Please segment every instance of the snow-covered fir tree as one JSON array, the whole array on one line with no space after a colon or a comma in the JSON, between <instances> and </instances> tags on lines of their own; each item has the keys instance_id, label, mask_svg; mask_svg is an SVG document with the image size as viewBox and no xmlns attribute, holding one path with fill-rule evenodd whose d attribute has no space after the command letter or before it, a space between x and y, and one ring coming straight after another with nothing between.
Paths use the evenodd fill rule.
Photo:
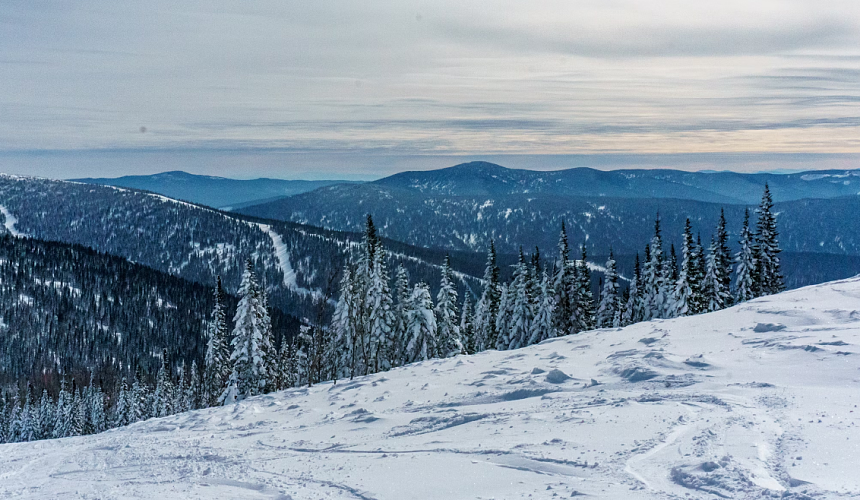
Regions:
<instances>
[{"instance_id":1,"label":"snow-covered fir tree","mask_svg":"<svg viewBox=\"0 0 860 500\"><path fill-rule=\"evenodd\" d=\"M716 257L716 264L719 269L719 275L721 282L721 289L728 293L725 299L724 307L729 307L732 303L731 289L732 277L732 267L733 260L730 249L728 245L729 236L725 216L725 212L721 208L720 218L716 230L715 237L716 249L715 247Z\"/></svg>"},{"instance_id":2,"label":"snow-covered fir tree","mask_svg":"<svg viewBox=\"0 0 860 500\"><path fill-rule=\"evenodd\" d=\"M681 262L677 280L674 285L673 297L670 316L675 317L687 316L693 313L694 292L691 283L691 277L696 272L694 268L694 245L691 222L687 217L683 234Z\"/></svg>"},{"instance_id":3,"label":"snow-covered fir tree","mask_svg":"<svg viewBox=\"0 0 860 500\"><path fill-rule=\"evenodd\" d=\"M641 275L641 266L638 252L635 257L634 266L634 273L626 293L627 300L624 305L624 309L622 317L622 325L625 326L641 321L643 317L643 301L641 285L642 276Z\"/></svg>"},{"instance_id":4,"label":"snow-covered fir tree","mask_svg":"<svg viewBox=\"0 0 860 500\"><path fill-rule=\"evenodd\" d=\"M414 288L410 301L408 316L406 354L407 363L431 359L436 351L436 343L435 334L437 330L436 320L429 288L425 283L417 283Z\"/></svg>"},{"instance_id":5,"label":"snow-covered fir tree","mask_svg":"<svg viewBox=\"0 0 860 500\"><path fill-rule=\"evenodd\" d=\"M463 350L465 354L476 354L476 343L471 304L468 292L464 299L461 315L460 324L460 333L463 346Z\"/></svg>"},{"instance_id":6,"label":"snow-covered fir tree","mask_svg":"<svg viewBox=\"0 0 860 500\"><path fill-rule=\"evenodd\" d=\"M509 290L508 299L510 306L510 317L507 334L507 344L504 349L517 349L528 344L531 334L531 325L534 315L534 299L530 284L532 279L521 247L518 263L515 268Z\"/></svg>"},{"instance_id":7,"label":"snow-covered fir tree","mask_svg":"<svg viewBox=\"0 0 860 500\"><path fill-rule=\"evenodd\" d=\"M446 357L464 352L460 329L460 319L457 306L458 295L453 276L453 272L450 266L450 258L446 255L442 265L440 287L437 297L435 309L437 328L436 341L438 357Z\"/></svg>"},{"instance_id":8,"label":"snow-covered fir tree","mask_svg":"<svg viewBox=\"0 0 860 500\"><path fill-rule=\"evenodd\" d=\"M476 338L477 350L481 351L496 347L497 337L497 331L496 327L502 291L502 287L499 280L500 271L497 265L497 258L494 243L491 239L484 275L484 286L482 294L475 308L475 315L474 326Z\"/></svg>"},{"instance_id":9,"label":"snow-covered fir tree","mask_svg":"<svg viewBox=\"0 0 860 500\"><path fill-rule=\"evenodd\" d=\"M664 280L662 238L659 215L655 221L655 232L648 249L647 256L643 271L643 294L645 298L645 308L643 312L643 319L647 320L664 317L666 302L666 298L664 294L666 289Z\"/></svg>"},{"instance_id":10,"label":"snow-covered fir tree","mask_svg":"<svg viewBox=\"0 0 860 500\"><path fill-rule=\"evenodd\" d=\"M768 185L766 184L760 205L757 210L758 218L756 229L756 251L754 257L756 265L756 295L766 295L778 293L784 290L784 283L781 271L779 254L781 251L779 247L776 216L773 212L773 201Z\"/></svg>"},{"instance_id":11,"label":"snow-covered fir tree","mask_svg":"<svg viewBox=\"0 0 860 500\"><path fill-rule=\"evenodd\" d=\"M374 372L390 369L394 364L392 360L394 356L396 319L394 311L394 304L390 287L390 279L387 269L386 254L384 248L377 243L373 256L373 266L370 272L370 281L367 288L367 295L368 305L367 312L369 316L368 323L369 340L366 344L368 352L366 363L367 370Z\"/></svg>"},{"instance_id":12,"label":"snow-covered fir tree","mask_svg":"<svg viewBox=\"0 0 860 500\"><path fill-rule=\"evenodd\" d=\"M356 300L353 279L348 264L343 271L340 286L339 298L337 302L330 327L334 336L334 341L332 347L332 355L335 366L330 367L336 378L351 378L356 375L357 349L358 342L357 337Z\"/></svg>"},{"instance_id":13,"label":"snow-covered fir tree","mask_svg":"<svg viewBox=\"0 0 860 500\"><path fill-rule=\"evenodd\" d=\"M596 316L597 328L618 327L621 321L620 306L619 288L617 266L612 249L610 247L609 257L605 265L604 282Z\"/></svg>"},{"instance_id":14,"label":"snow-covered fir tree","mask_svg":"<svg viewBox=\"0 0 860 500\"><path fill-rule=\"evenodd\" d=\"M563 220L558 245L558 255L554 265L555 269L552 283L555 294L555 308L553 321L558 335L567 335L575 332L575 311L574 296L571 292L574 288L574 268L570 260L570 250L568 238L564 221Z\"/></svg>"},{"instance_id":15,"label":"snow-covered fir tree","mask_svg":"<svg viewBox=\"0 0 860 500\"><path fill-rule=\"evenodd\" d=\"M203 393L206 406L215 406L225 387L230 373L230 363L229 330L226 313L224 309L224 294L220 275L216 280L216 286L214 294L214 305L209 325L206 334L206 346L204 362L204 386Z\"/></svg>"},{"instance_id":16,"label":"snow-covered fir tree","mask_svg":"<svg viewBox=\"0 0 860 500\"><path fill-rule=\"evenodd\" d=\"M749 209L745 210L743 225L741 230L739 243L740 249L735 258L736 265L735 272L735 301L739 303L750 300L755 297L755 272L756 266L754 256L754 251L755 243L749 225Z\"/></svg>"},{"instance_id":17,"label":"snow-covered fir tree","mask_svg":"<svg viewBox=\"0 0 860 500\"><path fill-rule=\"evenodd\" d=\"M405 348L407 341L408 312L411 292L408 273L402 264L397 267L395 282L394 296L397 301L394 310L395 325L393 338L394 344L392 348L392 362L394 366L399 366L403 363Z\"/></svg>"},{"instance_id":18,"label":"snow-covered fir tree","mask_svg":"<svg viewBox=\"0 0 860 500\"><path fill-rule=\"evenodd\" d=\"M596 323L595 316L595 306L593 294L591 287L591 276L587 261L586 247L582 244L581 251L581 258L576 264L576 271L573 278L574 282L574 288L572 294L574 298L575 328L577 332L590 330L594 328Z\"/></svg>"},{"instance_id":19,"label":"snow-covered fir tree","mask_svg":"<svg viewBox=\"0 0 860 500\"><path fill-rule=\"evenodd\" d=\"M498 350L506 350L510 342L510 328L513 306L513 302L511 286L502 284L498 311L495 321L495 329L497 333L495 345L487 348L494 348Z\"/></svg>"},{"instance_id":20,"label":"snow-covered fir tree","mask_svg":"<svg viewBox=\"0 0 860 500\"><path fill-rule=\"evenodd\" d=\"M170 364L168 351L165 347L162 352L162 363L157 376L155 390L153 394L153 408L155 417L165 417L173 414L174 396L174 387L172 379L172 372Z\"/></svg>"},{"instance_id":21,"label":"snow-covered fir tree","mask_svg":"<svg viewBox=\"0 0 860 500\"><path fill-rule=\"evenodd\" d=\"M719 262L719 248L716 240L712 237L708 252L706 266L706 273L704 281L703 295L708 313L725 308L731 297L729 290L725 289L723 284L724 282L722 275L723 269Z\"/></svg>"},{"instance_id":22,"label":"snow-covered fir tree","mask_svg":"<svg viewBox=\"0 0 860 500\"><path fill-rule=\"evenodd\" d=\"M261 322L259 288L250 258L246 263L238 293L240 298L235 317L231 344L232 350L230 361L232 368L227 387L222 393L220 402L225 405L230 401L240 400L246 397L263 393L267 386L269 374L265 356L269 349L264 326Z\"/></svg>"},{"instance_id":23,"label":"snow-covered fir tree","mask_svg":"<svg viewBox=\"0 0 860 500\"><path fill-rule=\"evenodd\" d=\"M552 281L545 271L541 273L541 277L537 295L537 302L536 311L531 324L529 340L525 345L530 345L535 344L547 339L556 337L557 333L554 322L555 314L555 304L556 296L552 286Z\"/></svg>"}]
</instances>

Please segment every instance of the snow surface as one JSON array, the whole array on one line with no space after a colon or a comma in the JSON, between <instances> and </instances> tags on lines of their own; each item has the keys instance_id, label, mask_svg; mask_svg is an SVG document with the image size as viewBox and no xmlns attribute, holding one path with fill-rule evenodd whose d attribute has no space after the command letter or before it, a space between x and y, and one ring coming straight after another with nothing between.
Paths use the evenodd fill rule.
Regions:
<instances>
[{"instance_id":1,"label":"snow surface","mask_svg":"<svg viewBox=\"0 0 860 500\"><path fill-rule=\"evenodd\" d=\"M451 499L568 498L582 494L597 498L858 498L860 488L860 277L770 296L712 314L596 331L552 340L524 349L428 361L380 374L257 397L240 404L147 421L95 436L0 446L0 498L237 498Z\"/></svg>"},{"instance_id":2,"label":"snow surface","mask_svg":"<svg viewBox=\"0 0 860 500\"><path fill-rule=\"evenodd\" d=\"M17 237L26 236L15 228L15 226L17 223L17 218L4 206L0 204L0 213L2 213L4 217L4 225L6 229L12 236Z\"/></svg>"}]
</instances>

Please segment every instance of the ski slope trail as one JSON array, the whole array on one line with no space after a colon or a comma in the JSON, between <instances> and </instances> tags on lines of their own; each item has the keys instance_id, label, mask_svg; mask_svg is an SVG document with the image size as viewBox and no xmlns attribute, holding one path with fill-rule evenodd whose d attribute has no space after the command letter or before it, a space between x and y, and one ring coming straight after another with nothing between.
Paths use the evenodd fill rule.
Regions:
<instances>
[{"instance_id":1,"label":"ski slope trail","mask_svg":"<svg viewBox=\"0 0 860 500\"><path fill-rule=\"evenodd\" d=\"M21 237L25 235L16 229L17 219L4 205L0 205L0 212L4 217L4 225L8 233L15 237Z\"/></svg>"},{"instance_id":2,"label":"ski slope trail","mask_svg":"<svg viewBox=\"0 0 860 500\"><path fill-rule=\"evenodd\" d=\"M261 396L230 407L208 409L145 422L93 436L0 446L0 498L196 499L548 499L587 495L593 499L738 498L848 499L860 497L860 279L856 278L765 297L718 313L602 330L556 339L524 349L429 361L374 375Z\"/></svg>"}]
</instances>

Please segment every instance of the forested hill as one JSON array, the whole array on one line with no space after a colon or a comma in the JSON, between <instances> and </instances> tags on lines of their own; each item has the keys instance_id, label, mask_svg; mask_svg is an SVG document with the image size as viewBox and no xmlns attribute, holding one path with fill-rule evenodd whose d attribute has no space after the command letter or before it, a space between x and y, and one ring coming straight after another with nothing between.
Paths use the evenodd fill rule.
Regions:
<instances>
[{"instance_id":1,"label":"forested hill","mask_svg":"<svg viewBox=\"0 0 860 500\"><path fill-rule=\"evenodd\" d=\"M106 387L113 387L116 375L131 377L139 367L143 376L156 374L162 349L167 348L176 364L195 361L201 367L205 347L204 332L214 301L212 288L195 283L113 256L80 246L0 235L0 381L0 386L30 381L36 388L45 387L56 390L60 375L88 382L91 373ZM294 335L300 326L297 319L272 308L273 329L277 338ZM226 302L231 318L237 302L236 297L227 295Z\"/></svg>"},{"instance_id":2,"label":"forested hill","mask_svg":"<svg viewBox=\"0 0 860 500\"><path fill-rule=\"evenodd\" d=\"M709 240L724 208L734 245L746 209L756 207L762 191L756 185L758 200L745 205L723 196L697 199L686 184L664 184L654 196L644 196L657 188L644 187L637 194L627 181L624 189L601 189L608 181L570 185L570 189L548 186L550 173L508 170L501 167L463 167L423 173L407 173L362 185L335 185L269 203L238 209L242 213L273 219L287 220L339 230L356 227L368 212L389 237L416 245L452 250L484 252L493 238L500 252L516 252L520 246L554 249L562 220L566 223L572 242L584 243L591 254L607 254L610 245L617 254L634 254L649 240L654 219L658 214L662 220L667 242L679 245L685 219L689 218L705 242ZM816 180L804 181L801 175L789 187L779 175L771 190L777 200L786 195L781 189L790 189L791 200L776 203L784 251L860 255L860 219L852 215L860 212L860 179L853 170L839 175L820 173ZM740 178L738 190L746 193L750 183ZM855 190L850 196L830 197L848 188ZM802 194L803 185L808 185L807 199L793 199ZM715 181L723 178L713 173ZM837 186L827 192L824 187Z\"/></svg>"},{"instance_id":3,"label":"forested hill","mask_svg":"<svg viewBox=\"0 0 860 500\"><path fill-rule=\"evenodd\" d=\"M317 317L319 302L334 293L341 269L360 238L357 234L322 230L295 224L279 223L235 215L137 190L34 178L0 175L0 205L6 230L45 240L79 244L128 259L198 283L212 285L217 274L223 277L225 289L233 293L237 290L243 262L247 258L253 258L270 293L271 305L291 314L312 319ZM432 252L404 245L392 246L390 254L393 267L402 263L414 279L438 285L440 265L445 252ZM457 277L463 288L475 289L476 279L460 273ZM455 259L454 268L459 271L458 265L464 259ZM388 236L386 228L381 235Z\"/></svg>"}]
</instances>

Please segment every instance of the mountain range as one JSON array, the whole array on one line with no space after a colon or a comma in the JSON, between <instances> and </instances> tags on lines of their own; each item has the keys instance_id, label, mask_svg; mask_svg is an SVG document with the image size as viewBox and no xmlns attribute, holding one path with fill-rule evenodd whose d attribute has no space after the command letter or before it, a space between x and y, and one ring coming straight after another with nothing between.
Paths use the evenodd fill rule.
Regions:
<instances>
[{"instance_id":1,"label":"mountain range","mask_svg":"<svg viewBox=\"0 0 860 500\"><path fill-rule=\"evenodd\" d=\"M610 247L618 254L632 254L643 249L653 235L655 218L661 217L665 241L679 245L685 218L689 218L706 246L723 208L734 240L738 236L745 209L755 210L767 182L775 199L785 251L860 255L860 220L851 214L860 213L860 171L812 172L785 175L779 174L698 173L659 170L602 172L589 169L576 169L554 172L512 170L491 164L475 162L435 171L401 173L375 182L353 185L334 185L268 203L242 208L239 213L342 230L355 230L366 215L371 213L389 237L416 245L450 250L485 251L492 238L501 252L517 252L520 247L555 248L561 224L565 222L573 245L584 244L591 254L607 254Z\"/></svg>"},{"instance_id":2,"label":"mountain range","mask_svg":"<svg viewBox=\"0 0 860 500\"><path fill-rule=\"evenodd\" d=\"M130 188L154 192L173 198L225 209L235 208L251 202L258 203L305 192L333 184L349 184L349 181L329 180L310 181L304 180L289 180L262 178L249 180L240 180L214 176L196 175L181 171L170 171L151 175L139 175L114 178L82 178L73 180L79 182Z\"/></svg>"}]
</instances>

